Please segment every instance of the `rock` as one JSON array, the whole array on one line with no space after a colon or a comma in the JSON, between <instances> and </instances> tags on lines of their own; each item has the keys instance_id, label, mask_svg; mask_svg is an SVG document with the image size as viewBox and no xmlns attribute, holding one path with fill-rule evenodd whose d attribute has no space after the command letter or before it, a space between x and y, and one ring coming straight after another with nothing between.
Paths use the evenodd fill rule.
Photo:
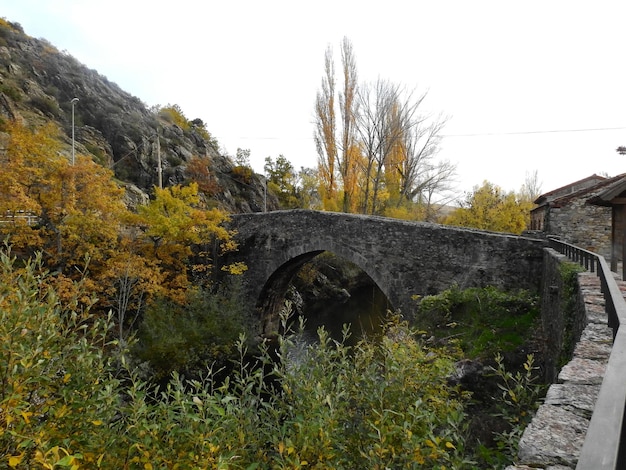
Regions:
<instances>
[{"instance_id":1,"label":"rock","mask_svg":"<svg viewBox=\"0 0 626 470\"><path fill-rule=\"evenodd\" d=\"M590 419L600 389L600 385L593 386L568 383L563 384L554 384L550 386L546 395L545 400L545 405L563 406L567 410L586 418Z\"/></svg>"},{"instance_id":2,"label":"rock","mask_svg":"<svg viewBox=\"0 0 626 470\"><path fill-rule=\"evenodd\" d=\"M571 361L562 368L558 376L558 380L561 382L570 382L580 384L589 384L593 385L602 383L606 366L606 361L601 361L576 357L574 357Z\"/></svg>"},{"instance_id":3,"label":"rock","mask_svg":"<svg viewBox=\"0 0 626 470\"><path fill-rule=\"evenodd\" d=\"M149 196L139 188L132 184L128 183L124 185L125 190L124 200L127 206L132 210L136 210L138 206L142 205L147 204L149 200Z\"/></svg>"},{"instance_id":4,"label":"rock","mask_svg":"<svg viewBox=\"0 0 626 470\"><path fill-rule=\"evenodd\" d=\"M525 431L519 443L518 455L520 460L533 467L544 465L563 465L575 467L582 446L589 421L561 407L545 404L538 409L536 415Z\"/></svg>"},{"instance_id":5,"label":"rock","mask_svg":"<svg viewBox=\"0 0 626 470\"><path fill-rule=\"evenodd\" d=\"M465 388L473 389L474 387L469 385L474 385L480 383L483 376L484 366L481 361L466 359L464 359L455 363L455 372L448 379L452 385L458 385L460 384L465 386Z\"/></svg>"},{"instance_id":6,"label":"rock","mask_svg":"<svg viewBox=\"0 0 626 470\"><path fill-rule=\"evenodd\" d=\"M79 99L75 106L74 144L77 152L91 156L98 163L113 170L117 179L148 195L158 183L158 161L160 157L164 185L186 184L190 180L186 172L189 161L195 157L205 159L210 172L219 189L216 194L210 194L213 204L231 213L260 211L264 209L264 180L254 173L245 183L238 182L233 175L233 163L229 157L220 153L219 146L199 119L188 120L182 115L182 122L175 121L166 113L159 113L159 107L148 109L145 104L94 70L89 69L67 53L59 51L47 41L28 36L16 24L8 24L0 48L0 82L4 86L0 97L0 117L21 121L34 126L52 121L61 129L64 152L70 157L72 140L72 109L71 100L75 97ZM268 210L278 209L278 199L269 193L266 200Z\"/></svg>"}]
</instances>

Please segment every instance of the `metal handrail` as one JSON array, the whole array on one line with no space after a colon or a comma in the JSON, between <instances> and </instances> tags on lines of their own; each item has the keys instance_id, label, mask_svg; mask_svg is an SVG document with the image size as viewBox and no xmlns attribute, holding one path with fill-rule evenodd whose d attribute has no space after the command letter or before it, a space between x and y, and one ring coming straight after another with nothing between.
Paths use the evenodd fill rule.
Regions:
<instances>
[{"instance_id":1,"label":"metal handrail","mask_svg":"<svg viewBox=\"0 0 626 470\"><path fill-rule=\"evenodd\" d=\"M599 393L576 468L580 470L616 470L626 468L626 434L625 430L626 392L626 381L624 377L626 370L626 328L620 328L621 324L626 324L626 302L604 257L595 253L555 239L548 239L551 247L592 272L596 272L600 279L608 320L608 326L612 328L614 341Z\"/></svg>"}]
</instances>

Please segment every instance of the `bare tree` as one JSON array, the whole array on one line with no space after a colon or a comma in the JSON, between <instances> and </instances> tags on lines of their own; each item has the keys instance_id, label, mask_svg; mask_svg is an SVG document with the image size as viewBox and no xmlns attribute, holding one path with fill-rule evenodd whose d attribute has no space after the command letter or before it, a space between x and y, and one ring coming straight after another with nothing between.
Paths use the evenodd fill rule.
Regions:
<instances>
[{"instance_id":1,"label":"bare tree","mask_svg":"<svg viewBox=\"0 0 626 470\"><path fill-rule=\"evenodd\" d=\"M432 165L421 173L419 183L412 192L412 201L420 204L423 209L423 220L432 222L436 221L445 206L455 199L456 195L453 191L453 183L456 172L456 165L446 160L444 160Z\"/></svg>"},{"instance_id":2,"label":"bare tree","mask_svg":"<svg viewBox=\"0 0 626 470\"><path fill-rule=\"evenodd\" d=\"M440 134L446 123L445 119L440 116L436 118L425 116L417 119L405 136L403 146L405 153L400 170L401 176L400 197L397 198L397 207L401 205L403 201L418 203L423 209L424 220L433 221L435 220L441 207L454 199L450 194L457 166L448 161L434 161L439 151Z\"/></svg>"},{"instance_id":3,"label":"bare tree","mask_svg":"<svg viewBox=\"0 0 626 470\"><path fill-rule=\"evenodd\" d=\"M407 94L397 85L385 80L378 79L373 85L365 85L360 88L358 93L359 105L359 113L356 121L358 134L365 158L364 171L365 183L362 213L376 213L379 193L383 184L385 165L389 166L391 157L394 152L400 151L406 137L417 123L415 119L416 113L425 95L421 96L414 100L411 93ZM387 168L391 171L398 171L400 168Z\"/></svg>"},{"instance_id":4,"label":"bare tree","mask_svg":"<svg viewBox=\"0 0 626 470\"><path fill-rule=\"evenodd\" d=\"M359 112L356 122L356 127L364 159L360 168L363 182L361 208L361 213L367 213L369 205L371 187L376 167L376 163L382 150L383 144L380 139L384 125L384 114L382 99L379 95L379 89L383 84L379 81L374 89L371 84L365 84L361 86L358 93L359 107Z\"/></svg>"},{"instance_id":5,"label":"bare tree","mask_svg":"<svg viewBox=\"0 0 626 470\"><path fill-rule=\"evenodd\" d=\"M115 281L115 289L114 306L117 313L119 342L125 345L125 339L124 331L127 320L127 316L130 311L130 307L134 295L134 302L135 316L128 328L128 330L132 329L133 324L138 317L143 305L144 293L136 288L141 280L130 273L130 262Z\"/></svg>"},{"instance_id":6,"label":"bare tree","mask_svg":"<svg viewBox=\"0 0 626 470\"><path fill-rule=\"evenodd\" d=\"M526 173L525 181L522 187L520 192L522 197L526 199L530 202L534 202L541 194L542 189L542 184L539 180L538 174L538 170L535 170L531 173Z\"/></svg>"}]
</instances>

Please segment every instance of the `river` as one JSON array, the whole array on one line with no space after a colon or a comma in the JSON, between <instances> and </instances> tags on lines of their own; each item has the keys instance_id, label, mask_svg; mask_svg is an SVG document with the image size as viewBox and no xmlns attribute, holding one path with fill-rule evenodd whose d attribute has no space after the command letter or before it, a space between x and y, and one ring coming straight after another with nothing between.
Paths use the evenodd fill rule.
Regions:
<instances>
[{"instance_id":1,"label":"river","mask_svg":"<svg viewBox=\"0 0 626 470\"><path fill-rule=\"evenodd\" d=\"M332 339L339 341L342 339L343 324L350 325L351 337L346 341L346 345L353 345L365 337L375 337L381 334L383 323L386 317L389 306L388 300L381 290L373 284L360 287L351 292L349 298L344 302L336 302L324 305L317 305L304 309L303 314L306 320L303 340L309 344L317 341L317 331L320 326L324 327Z\"/></svg>"}]
</instances>

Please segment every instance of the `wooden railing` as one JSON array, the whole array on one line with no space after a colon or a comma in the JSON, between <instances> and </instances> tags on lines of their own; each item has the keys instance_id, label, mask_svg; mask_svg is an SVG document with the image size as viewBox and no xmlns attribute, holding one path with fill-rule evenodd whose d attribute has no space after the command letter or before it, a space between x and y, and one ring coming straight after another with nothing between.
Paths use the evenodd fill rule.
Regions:
<instances>
[{"instance_id":1,"label":"wooden railing","mask_svg":"<svg viewBox=\"0 0 626 470\"><path fill-rule=\"evenodd\" d=\"M550 239L550 246L600 277L608 320L608 326L612 328L614 340L612 349L584 443L576 468L580 470L617 470L626 468L626 441L625 422L626 400L626 302L604 257L592 252L555 239ZM624 329L619 327L625 325Z\"/></svg>"},{"instance_id":2,"label":"wooden railing","mask_svg":"<svg viewBox=\"0 0 626 470\"><path fill-rule=\"evenodd\" d=\"M4 214L0 214L0 224L14 224L17 222L23 221L29 226L33 226L39 224L39 217L31 212L19 210L14 212L12 211L8 211Z\"/></svg>"}]
</instances>

